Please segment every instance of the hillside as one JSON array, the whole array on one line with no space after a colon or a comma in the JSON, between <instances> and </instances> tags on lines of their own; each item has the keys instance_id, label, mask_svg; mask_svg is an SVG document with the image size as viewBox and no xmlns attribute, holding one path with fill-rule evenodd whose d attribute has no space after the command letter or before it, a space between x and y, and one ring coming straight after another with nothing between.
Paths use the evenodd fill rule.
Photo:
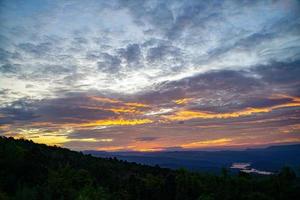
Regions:
<instances>
[{"instance_id":1,"label":"hillside","mask_svg":"<svg viewBox=\"0 0 300 200\"><path fill-rule=\"evenodd\" d=\"M179 200L201 200L224 199L231 200L242 199L249 200L253 199L257 200L278 199L296 199L300 197L300 186L299 181L292 170L288 168L284 168L277 174L270 176L255 176L243 173L233 176L229 175L224 168L220 176L209 174L190 172L184 169L174 170L161 168L157 166L153 167L109 158L99 158L62 148L48 146L21 139L18 140L11 138L0 137L0 199L22 199L26 200L35 199L39 200L46 199L76 199L81 200L85 199L114 200L135 200L139 199L144 200L170 200L174 199Z\"/></svg>"}]
</instances>

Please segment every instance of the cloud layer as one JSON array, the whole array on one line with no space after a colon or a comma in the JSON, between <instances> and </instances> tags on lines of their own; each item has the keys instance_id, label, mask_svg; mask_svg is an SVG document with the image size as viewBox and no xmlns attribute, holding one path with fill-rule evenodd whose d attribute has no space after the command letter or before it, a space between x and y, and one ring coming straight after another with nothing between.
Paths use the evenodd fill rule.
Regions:
<instances>
[{"instance_id":1,"label":"cloud layer","mask_svg":"<svg viewBox=\"0 0 300 200\"><path fill-rule=\"evenodd\" d=\"M2 135L31 138L36 141L51 144L57 144L76 149L123 150L156 150L184 148L235 147L291 142L299 142L300 72L300 5L298 1L208 1L119 1L19 1L0 1L0 130Z\"/></svg>"}]
</instances>

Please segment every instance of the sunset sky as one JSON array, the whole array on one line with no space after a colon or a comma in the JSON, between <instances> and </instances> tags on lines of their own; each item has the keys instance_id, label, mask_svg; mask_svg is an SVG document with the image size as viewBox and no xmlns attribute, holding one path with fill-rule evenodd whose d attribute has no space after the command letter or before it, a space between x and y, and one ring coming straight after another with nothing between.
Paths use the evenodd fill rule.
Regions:
<instances>
[{"instance_id":1,"label":"sunset sky","mask_svg":"<svg viewBox=\"0 0 300 200\"><path fill-rule=\"evenodd\" d=\"M240 148L290 143L300 143L300 2L296 0L268 1L233 1L164 0L156 1L118 0L104 1L92 0L83 1L77 0L0 0L0 135L30 139L36 142L65 147L77 150L134 151L149 151Z\"/></svg>"}]
</instances>

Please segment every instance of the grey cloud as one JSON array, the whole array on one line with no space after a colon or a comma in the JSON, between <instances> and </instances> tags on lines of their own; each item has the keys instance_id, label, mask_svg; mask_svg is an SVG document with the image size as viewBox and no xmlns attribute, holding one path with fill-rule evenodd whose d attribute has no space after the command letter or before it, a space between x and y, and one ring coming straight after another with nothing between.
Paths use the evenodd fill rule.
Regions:
<instances>
[{"instance_id":1,"label":"grey cloud","mask_svg":"<svg viewBox=\"0 0 300 200\"><path fill-rule=\"evenodd\" d=\"M208 21L208 17L205 15L211 15L213 17L217 11L212 10L214 9L216 10L221 9L222 2L218 1L203 2L201 1L184 1L186 2L178 1L150 2L146 1L126 1L126 3L121 1L121 5L129 9L139 25L141 24L148 23L155 27L155 32L160 32L168 38L174 40L181 36L184 30L188 27L195 26L202 22Z\"/></svg>"},{"instance_id":2,"label":"grey cloud","mask_svg":"<svg viewBox=\"0 0 300 200\"><path fill-rule=\"evenodd\" d=\"M86 58L87 60L91 60L95 61L101 58L101 56L102 52L100 51L88 51L86 54Z\"/></svg>"},{"instance_id":3,"label":"grey cloud","mask_svg":"<svg viewBox=\"0 0 300 200\"><path fill-rule=\"evenodd\" d=\"M28 31L25 27L21 26L14 26L16 27L12 27L9 31L10 33L19 37L21 36Z\"/></svg>"},{"instance_id":4,"label":"grey cloud","mask_svg":"<svg viewBox=\"0 0 300 200\"><path fill-rule=\"evenodd\" d=\"M234 95L248 94L254 91L263 89L263 83L258 79L251 77L246 76L246 73L235 71L224 70L220 71L210 72L191 77L185 78L178 81L166 82L156 86L154 91L145 94L141 94L140 98L151 102L164 101L169 102L173 100L182 98L187 97L199 97L206 98L208 97L221 98L229 94Z\"/></svg>"},{"instance_id":5,"label":"grey cloud","mask_svg":"<svg viewBox=\"0 0 300 200\"><path fill-rule=\"evenodd\" d=\"M0 113L5 116L2 118L0 118L0 124L11 124L16 122L17 121L29 121L35 119L39 117L38 115L34 113L32 109L28 108L29 103L24 99L20 100L19 100L13 103L8 106L5 106L0 108Z\"/></svg>"},{"instance_id":6,"label":"grey cloud","mask_svg":"<svg viewBox=\"0 0 300 200\"><path fill-rule=\"evenodd\" d=\"M278 57L277 51L264 51L270 48L264 45L260 47L266 49L254 49L258 46L269 42L271 46L272 41L281 38L286 38L298 35L299 30L294 27L299 27L298 23L299 15L295 14L295 9L292 13L277 19L271 20L267 23L258 27L253 31L251 26L246 27L239 20L243 20L242 10L247 8L251 14L255 13L258 7L263 8L274 7L274 13L279 7L280 2L270 2L270 4L264 4L258 1L254 3L231 1L212 1L208 2L196 1L183 1L151 2L144 2L128 1L120 5L129 9L134 17L152 26L151 30L156 30L160 34L166 36L167 39L188 48L195 46L200 49L204 46L210 47L217 37L221 45L208 48L206 53L194 56L193 65L198 65L210 63L217 59L222 60L223 54L228 54L229 52L240 51L247 53L257 52L260 56L267 60L271 57ZM289 57L297 57L300 55L294 53L300 48L296 45L298 47L285 48ZM217 22L222 20L222 24ZM280 60L285 58L277 58Z\"/></svg>"},{"instance_id":7,"label":"grey cloud","mask_svg":"<svg viewBox=\"0 0 300 200\"><path fill-rule=\"evenodd\" d=\"M88 39L87 39L84 37L74 37L73 39L72 37L71 44L69 46L68 50L72 52L80 52L84 50L88 44L89 43Z\"/></svg>"},{"instance_id":8,"label":"grey cloud","mask_svg":"<svg viewBox=\"0 0 300 200\"><path fill-rule=\"evenodd\" d=\"M53 65L44 65L42 68L41 72L37 72L44 75L42 76L50 76L52 77L54 75L59 76L57 75L66 74L70 74L75 71L77 70L76 66L69 66Z\"/></svg>"},{"instance_id":9,"label":"grey cloud","mask_svg":"<svg viewBox=\"0 0 300 200\"><path fill-rule=\"evenodd\" d=\"M162 46L153 47L148 50L147 59L151 63L159 61L163 61L166 59L173 59L177 60L181 59L182 54L180 49L177 47L176 47L169 45L160 45Z\"/></svg>"},{"instance_id":10,"label":"grey cloud","mask_svg":"<svg viewBox=\"0 0 300 200\"><path fill-rule=\"evenodd\" d=\"M31 84L27 84L26 83L25 88L34 88L35 86Z\"/></svg>"},{"instance_id":11,"label":"grey cloud","mask_svg":"<svg viewBox=\"0 0 300 200\"><path fill-rule=\"evenodd\" d=\"M39 116L34 114L34 113L30 111L24 110L17 108L1 108L0 111L4 116L4 117L0 119L0 123L3 124L9 124L13 123L17 121L29 121L38 118Z\"/></svg>"},{"instance_id":12,"label":"grey cloud","mask_svg":"<svg viewBox=\"0 0 300 200\"><path fill-rule=\"evenodd\" d=\"M207 2L197 1L191 1L183 6L178 13L176 20L173 25L166 33L166 35L169 39L173 40L177 39L182 36L182 33L188 28L190 29L196 27L203 27L204 29L204 23L209 23L210 20L217 19L218 15L216 11L210 11L209 8L213 8L217 11L220 7L220 3L221 5L223 3L219 1L212 1L208 3Z\"/></svg>"},{"instance_id":13,"label":"grey cloud","mask_svg":"<svg viewBox=\"0 0 300 200\"><path fill-rule=\"evenodd\" d=\"M102 57L102 61L97 62L98 68L101 71L109 73L115 73L119 72L120 68L121 60L116 56L111 55L107 53L103 53L101 57Z\"/></svg>"},{"instance_id":14,"label":"grey cloud","mask_svg":"<svg viewBox=\"0 0 300 200\"><path fill-rule=\"evenodd\" d=\"M145 137L138 137L134 139L137 141L153 141L159 139L159 137L147 136L143 136Z\"/></svg>"},{"instance_id":15,"label":"grey cloud","mask_svg":"<svg viewBox=\"0 0 300 200\"><path fill-rule=\"evenodd\" d=\"M22 50L27 53L32 54L32 55L40 57L45 56L49 53L52 48L52 43L48 42L45 42L37 44L29 43L22 43L18 45L18 48Z\"/></svg>"},{"instance_id":16,"label":"grey cloud","mask_svg":"<svg viewBox=\"0 0 300 200\"><path fill-rule=\"evenodd\" d=\"M19 100L11 104L6 105L0 109L0 113L4 115L4 120L1 117L2 123L12 123L16 121L27 121L29 120L37 122L39 121L43 122L58 123L75 123L84 121L104 119L108 117L114 117L115 115L113 112L99 109L94 109L95 104L88 99L85 94L73 94L75 95L70 94L60 98L39 100L35 100L25 99Z\"/></svg>"},{"instance_id":17,"label":"grey cloud","mask_svg":"<svg viewBox=\"0 0 300 200\"><path fill-rule=\"evenodd\" d=\"M5 62L9 62L9 60L14 59L21 59L21 55L17 52L13 52L13 53L1 48L0 49L0 62L4 63Z\"/></svg>"},{"instance_id":18,"label":"grey cloud","mask_svg":"<svg viewBox=\"0 0 300 200\"><path fill-rule=\"evenodd\" d=\"M19 72L20 70L20 65L16 64L3 64L5 65L1 65L0 68L0 72L4 74L14 74Z\"/></svg>"},{"instance_id":19,"label":"grey cloud","mask_svg":"<svg viewBox=\"0 0 300 200\"><path fill-rule=\"evenodd\" d=\"M115 116L114 112L98 109L94 109L89 107L90 103L88 98L84 96L75 96L73 97L69 97L45 100L41 101L38 105L34 105L38 107L37 113L42 116L43 120L48 120L53 121L58 123L63 122L73 122L85 120L93 120L91 119L97 120ZM67 104L64 102L68 102Z\"/></svg>"},{"instance_id":20,"label":"grey cloud","mask_svg":"<svg viewBox=\"0 0 300 200\"><path fill-rule=\"evenodd\" d=\"M182 147L178 146L173 146L175 147L170 147L164 148L164 151L180 151L184 150Z\"/></svg>"},{"instance_id":21,"label":"grey cloud","mask_svg":"<svg viewBox=\"0 0 300 200\"><path fill-rule=\"evenodd\" d=\"M269 83L279 83L300 84L300 78L299 80L300 74L300 62L298 59L297 61L288 63L286 63L280 62L282 63L275 62L269 65L259 66L258 66L252 70L257 74L261 75L263 80L268 82Z\"/></svg>"},{"instance_id":22,"label":"grey cloud","mask_svg":"<svg viewBox=\"0 0 300 200\"><path fill-rule=\"evenodd\" d=\"M137 44L130 44L125 48L119 49L119 53L122 57L126 59L126 60L129 64L133 63L137 63L139 62L141 57L141 53L140 46Z\"/></svg>"},{"instance_id":23,"label":"grey cloud","mask_svg":"<svg viewBox=\"0 0 300 200\"><path fill-rule=\"evenodd\" d=\"M87 44L88 42L88 40L86 38L82 37L77 37L73 38L73 39L76 45L77 44Z\"/></svg>"},{"instance_id":24,"label":"grey cloud","mask_svg":"<svg viewBox=\"0 0 300 200\"><path fill-rule=\"evenodd\" d=\"M75 71L76 72L66 75L63 79L59 80L53 82L57 82L55 83L62 85L62 88L68 89L69 88L65 86L72 86L74 87L78 85L78 81L83 80L87 77L87 74L83 73L79 73Z\"/></svg>"},{"instance_id":25,"label":"grey cloud","mask_svg":"<svg viewBox=\"0 0 300 200\"><path fill-rule=\"evenodd\" d=\"M274 52L266 52L262 49L251 48L279 38L284 39L290 36L296 36L299 31L297 27L299 15L297 13L284 15L274 19L270 17L268 25L264 21L257 23L257 27L249 31L247 26L239 20L244 18L243 10L249 6L249 16L255 15L255 7L268 7L273 5L255 3L231 1L212 1L208 2L196 1L117 1L108 3L100 2L91 2L84 5L86 10L95 15L95 22L87 16L82 17L90 20L86 25L79 24L73 28L68 28L74 21L61 17L67 24L61 30L44 32L26 25L26 32L38 36L36 40L24 36L19 44L15 46L19 54L29 54L39 59L26 66L27 74L22 74L17 78L31 79L39 81L49 81L49 77L58 74L52 81L61 87L77 89L77 85L82 85L81 81L93 75L96 71L95 67L113 80L121 79L127 82L131 82L131 71L126 68L140 68L142 80L168 80L171 76L180 75L195 69L200 70L212 62L222 60L224 55L235 55L235 51L249 53L245 50L254 49L253 54L267 53L267 57L276 57ZM125 32L122 28L116 27L97 18L102 17L101 12L107 9L118 16L125 10L129 12L130 16L121 14L125 23L129 22L130 29ZM79 2L70 2L62 5L73 16L79 12L83 4ZM60 11L50 9L51 13L45 13L46 18L34 22L46 29L52 27L42 23L50 17L60 13ZM289 58L292 54L295 58L299 55L297 45L293 45L293 49L283 47L276 52L286 51ZM8 60L13 59L13 51L4 48L0 53L0 59ZM144 33L151 30L141 37L134 38L136 29ZM6 33L2 34L12 41L17 38ZM25 25L17 25L14 31L20 32ZM124 32L125 37L118 35L118 40L113 39L116 35ZM71 66L76 66L78 70L70 69L64 65ZM100 77L94 81L105 82L104 78ZM93 83L85 87L90 89L95 87ZM145 86L151 88L153 81ZM155 75L152 75L150 70L155 70ZM253 22L249 19L249 27ZM221 69L226 69L227 66L222 66ZM244 66L237 66L239 70ZM131 21L137 23L132 25ZM266 56L261 54L260 58ZM126 33L130 33L128 38ZM240 7L241 11L236 9ZM49 66L58 66L53 68Z\"/></svg>"},{"instance_id":26,"label":"grey cloud","mask_svg":"<svg viewBox=\"0 0 300 200\"><path fill-rule=\"evenodd\" d=\"M0 89L0 94L2 95L6 95L11 91L7 89L2 89L1 91Z\"/></svg>"},{"instance_id":27,"label":"grey cloud","mask_svg":"<svg viewBox=\"0 0 300 200\"><path fill-rule=\"evenodd\" d=\"M190 109L198 110L197 109L209 111L222 112L228 112L249 107L263 107L272 106L289 102L292 100L288 98L270 99L269 97L275 94L299 95L299 89L297 89L300 84L299 81L300 72L298 67L299 63L298 61L290 63L275 63L264 66L258 66L250 71L242 71L222 70L209 72L195 76L186 78L176 81L166 82L155 86L152 91L141 93L132 98L138 99L143 102L149 102L155 104L171 105L170 104L173 100L185 98L191 98L195 99L189 104Z\"/></svg>"},{"instance_id":28,"label":"grey cloud","mask_svg":"<svg viewBox=\"0 0 300 200\"><path fill-rule=\"evenodd\" d=\"M252 69L252 72L258 74L264 82L278 91L278 92L290 94L291 95L300 96L300 78L299 80L300 74L300 61L298 60L294 62L281 63L275 62L269 65L258 66Z\"/></svg>"}]
</instances>

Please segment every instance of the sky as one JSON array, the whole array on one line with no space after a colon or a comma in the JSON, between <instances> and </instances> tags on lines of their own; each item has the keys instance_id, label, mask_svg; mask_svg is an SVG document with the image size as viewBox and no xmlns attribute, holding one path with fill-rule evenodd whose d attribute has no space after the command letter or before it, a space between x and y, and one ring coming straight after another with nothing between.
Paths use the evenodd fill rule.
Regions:
<instances>
[{"instance_id":1,"label":"sky","mask_svg":"<svg viewBox=\"0 0 300 200\"><path fill-rule=\"evenodd\" d=\"M257 0L230 0L226 1L170 0L145 1L135 0L86 0L0 0L0 136L31 139L35 142L56 145L77 150L124 151L148 151L243 148L281 144L300 143L300 2L296 0Z\"/></svg>"}]
</instances>

